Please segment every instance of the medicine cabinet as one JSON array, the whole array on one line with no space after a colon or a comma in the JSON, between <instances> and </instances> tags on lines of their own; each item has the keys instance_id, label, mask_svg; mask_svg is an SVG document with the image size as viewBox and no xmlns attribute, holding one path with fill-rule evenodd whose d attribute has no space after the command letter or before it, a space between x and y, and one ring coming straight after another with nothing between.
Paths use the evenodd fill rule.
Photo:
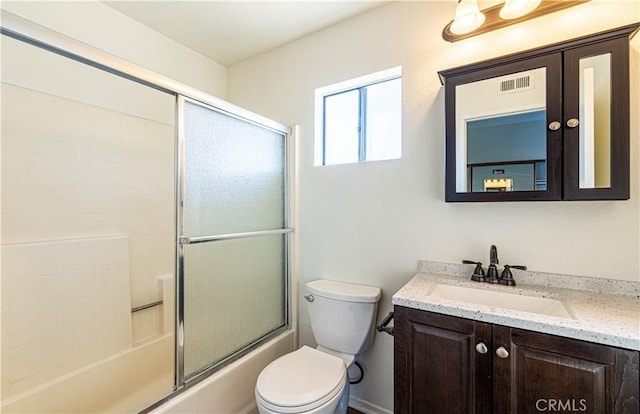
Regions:
<instances>
[{"instance_id":1,"label":"medicine cabinet","mask_svg":"<svg viewBox=\"0 0 640 414\"><path fill-rule=\"evenodd\" d=\"M447 202L494 201L594 200L623 200L629 198L629 135L630 119L629 96L629 41L640 27L638 23L631 25L536 49L439 72L445 89L446 125L446 183L445 194Z\"/></svg>"}]
</instances>

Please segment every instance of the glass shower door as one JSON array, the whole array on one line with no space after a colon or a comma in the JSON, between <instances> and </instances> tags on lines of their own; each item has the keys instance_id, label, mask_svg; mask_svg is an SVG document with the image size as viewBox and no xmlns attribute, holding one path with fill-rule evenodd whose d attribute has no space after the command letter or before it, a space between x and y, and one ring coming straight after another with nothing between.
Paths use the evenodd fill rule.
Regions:
<instances>
[{"instance_id":1,"label":"glass shower door","mask_svg":"<svg viewBox=\"0 0 640 414\"><path fill-rule=\"evenodd\" d=\"M287 234L286 199L286 133L185 98L179 98L181 171L180 196L181 212L178 217L179 242L178 246L179 280L178 331L177 386L190 381L204 371L220 366L240 356L258 342L278 332L287 325Z\"/></svg>"}]
</instances>

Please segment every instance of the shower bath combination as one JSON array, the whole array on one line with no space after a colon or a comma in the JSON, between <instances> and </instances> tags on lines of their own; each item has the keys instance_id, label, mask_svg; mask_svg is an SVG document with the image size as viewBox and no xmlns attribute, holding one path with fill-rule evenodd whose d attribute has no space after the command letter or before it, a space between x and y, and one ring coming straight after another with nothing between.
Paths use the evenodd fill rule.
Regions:
<instances>
[{"instance_id":1,"label":"shower bath combination","mask_svg":"<svg viewBox=\"0 0 640 414\"><path fill-rule=\"evenodd\" d=\"M2 22L2 291L2 412L104 412L144 410L197 382L289 328L289 275L288 152L289 128L111 56L3 11Z\"/></svg>"}]
</instances>

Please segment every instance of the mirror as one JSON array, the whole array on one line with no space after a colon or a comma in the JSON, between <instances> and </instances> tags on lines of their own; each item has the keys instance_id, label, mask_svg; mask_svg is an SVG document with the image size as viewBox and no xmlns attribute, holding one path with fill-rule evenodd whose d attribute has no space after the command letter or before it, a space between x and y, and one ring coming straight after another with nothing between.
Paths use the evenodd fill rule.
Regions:
<instances>
[{"instance_id":1,"label":"mirror","mask_svg":"<svg viewBox=\"0 0 640 414\"><path fill-rule=\"evenodd\" d=\"M529 70L458 85L455 90L456 154L456 193L475 192L545 191L547 187L546 67L541 67L533 70Z\"/></svg>"},{"instance_id":2,"label":"mirror","mask_svg":"<svg viewBox=\"0 0 640 414\"><path fill-rule=\"evenodd\" d=\"M580 115L579 144L579 188L609 188L611 184L611 54L609 53L579 59L579 105Z\"/></svg>"}]
</instances>

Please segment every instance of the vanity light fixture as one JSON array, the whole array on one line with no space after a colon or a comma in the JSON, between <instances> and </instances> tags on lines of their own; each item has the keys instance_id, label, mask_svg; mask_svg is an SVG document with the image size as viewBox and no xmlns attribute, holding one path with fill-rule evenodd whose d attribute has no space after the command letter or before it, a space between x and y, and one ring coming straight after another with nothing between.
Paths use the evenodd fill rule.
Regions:
<instances>
[{"instance_id":1,"label":"vanity light fixture","mask_svg":"<svg viewBox=\"0 0 640 414\"><path fill-rule=\"evenodd\" d=\"M499 4L479 11L477 0L459 0L455 12L455 18L444 29L442 35L444 40L453 42L534 18L567 8L588 2L588 0L506 0L504 4Z\"/></svg>"},{"instance_id":2,"label":"vanity light fixture","mask_svg":"<svg viewBox=\"0 0 640 414\"><path fill-rule=\"evenodd\" d=\"M471 32L479 28L485 22L485 15L480 12L477 0L459 0L455 12L455 17L450 26L451 32L459 35Z\"/></svg>"},{"instance_id":3,"label":"vanity light fixture","mask_svg":"<svg viewBox=\"0 0 640 414\"><path fill-rule=\"evenodd\" d=\"M512 19L520 17L525 15L531 12L539 6L542 0L506 0L504 5L500 11L499 16L503 19Z\"/></svg>"}]
</instances>

